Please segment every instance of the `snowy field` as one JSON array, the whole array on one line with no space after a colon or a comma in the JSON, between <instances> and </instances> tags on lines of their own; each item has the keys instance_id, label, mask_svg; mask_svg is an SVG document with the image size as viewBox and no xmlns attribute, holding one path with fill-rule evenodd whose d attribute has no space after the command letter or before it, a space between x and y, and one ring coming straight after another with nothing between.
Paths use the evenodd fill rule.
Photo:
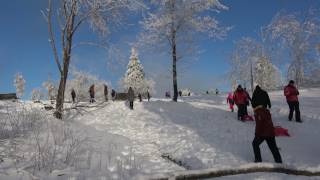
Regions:
<instances>
[{"instance_id":1,"label":"snowy field","mask_svg":"<svg viewBox=\"0 0 320 180\"><path fill-rule=\"evenodd\" d=\"M152 99L152 101L135 102L133 111L129 110L127 102L112 102L88 104L84 103L78 104L76 108L72 105L66 104L66 118L62 121L53 119L50 114L53 111L45 111L42 104L36 104L29 102L18 102L0 101L1 130L12 127L0 135L0 179L135 179L146 179L158 177L169 177L174 173L189 170L236 168L245 165L253 165L254 156L251 143L254 136L255 122L243 122L236 120L236 114L229 111L226 102L226 95L197 95L183 98L177 104L166 99ZM274 124L289 129L290 137L277 137L277 142L285 166L316 171L320 171L320 144L317 138L320 137L320 108L320 89L300 90L300 105L303 124L287 121L288 108L282 92L270 92L272 106L271 111ZM320 177L295 176L275 173L253 173L251 174L221 177L216 179L230 180L245 179L254 180L273 179L277 180L292 179L320 179ZM18 129L16 134L9 132L14 130L9 122L16 120L19 115L31 119L29 124L23 126L22 130ZM267 146L265 142L261 146L262 161L267 164L273 163L273 158ZM249 112L252 115L252 109L248 108Z\"/></svg>"}]
</instances>

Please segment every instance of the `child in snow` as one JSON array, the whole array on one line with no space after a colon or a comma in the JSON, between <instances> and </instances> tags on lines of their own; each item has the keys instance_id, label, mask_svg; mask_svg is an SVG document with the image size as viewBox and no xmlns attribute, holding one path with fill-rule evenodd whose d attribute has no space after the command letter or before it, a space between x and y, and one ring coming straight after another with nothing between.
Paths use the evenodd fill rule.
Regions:
<instances>
[{"instance_id":1,"label":"child in snow","mask_svg":"<svg viewBox=\"0 0 320 180\"><path fill-rule=\"evenodd\" d=\"M229 109L230 107L231 112L234 112L234 98L232 94L233 93L228 93L227 102L229 105Z\"/></svg>"},{"instance_id":2,"label":"child in snow","mask_svg":"<svg viewBox=\"0 0 320 180\"><path fill-rule=\"evenodd\" d=\"M253 149L254 150L255 162L262 162L262 160L259 146L265 139L266 141L268 146L271 151L273 156L276 163L282 163L282 159L277 146L276 143L273 123L272 122L270 111L266 108L268 107L271 108L271 103L267 92L263 90L257 85L254 91L252 98L252 106L254 110L255 121L256 121L255 135L254 139L252 143Z\"/></svg>"}]
</instances>

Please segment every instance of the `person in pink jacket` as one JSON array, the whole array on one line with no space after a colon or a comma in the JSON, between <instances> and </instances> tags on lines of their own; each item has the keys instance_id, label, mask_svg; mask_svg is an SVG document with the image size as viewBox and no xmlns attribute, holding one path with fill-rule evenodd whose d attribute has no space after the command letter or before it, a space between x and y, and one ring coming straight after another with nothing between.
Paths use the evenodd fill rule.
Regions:
<instances>
[{"instance_id":1,"label":"person in pink jacket","mask_svg":"<svg viewBox=\"0 0 320 180\"><path fill-rule=\"evenodd\" d=\"M231 112L234 112L234 98L232 93L228 93L227 102L229 105L229 109L230 107Z\"/></svg>"},{"instance_id":2,"label":"person in pink jacket","mask_svg":"<svg viewBox=\"0 0 320 180\"><path fill-rule=\"evenodd\" d=\"M289 121L291 121L293 117L293 113L295 110L295 119L296 121L301 123L303 121L301 121L299 105L298 97L299 93L298 89L295 87L294 82L293 80L290 80L288 85L284 87L284 96L286 96L286 99L289 106L290 112L288 117Z\"/></svg>"}]
</instances>

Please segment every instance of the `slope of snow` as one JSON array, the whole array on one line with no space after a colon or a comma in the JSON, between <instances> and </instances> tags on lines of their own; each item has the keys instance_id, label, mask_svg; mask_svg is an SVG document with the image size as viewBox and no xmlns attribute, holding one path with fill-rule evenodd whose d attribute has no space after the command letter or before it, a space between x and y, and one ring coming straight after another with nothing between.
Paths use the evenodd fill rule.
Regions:
<instances>
[{"instance_id":1,"label":"slope of snow","mask_svg":"<svg viewBox=\"0 0 320 180\"><path fill-rule=\"evenodd\" d=\"M113 102L89 104L83 103L76 109L69 109L67 113L67 122L82 135L90 139L87 149L91 156L87 156L87 164L86 168L79 166L55 171L48 176L53 180L58 177L63 179L72 178L98 178L105 177L109 179L137 179L158 176L165 176L188 169L197 170L212 168L229 168L242 166L252 162L254 158L251 142L253 141L255 122L243 122L236 120L236 113L229 112L225 95L202 95L182 98L178 103L171 102L165 99L154 99L149 102L135 102L133 111L129 110L127 102ZM278 137L277 141L284 164L303 169L320 170L320 156L318 156L320 145L316 138L320 136L320 112L317 106L320 102L320 89L309 89L300 91L300 104L303 124L287 121L288 108L281 91L270 93L272 106L271 111L274 124L287 128L292 137ZM218 179L315 179L317 178L289 176L273 173L254 173L252 174L223 177ZM14 177L15 168L10 168L9 158L0 164L0 169L6 169L0 171L0 177ZM266 144L260 145L263 162L273 163L273 158ZM4 111L5 103L0 104L0 112ZM170 156L175 162L165 159L163 155ZM252 115L252 109L248 108L249 112ZM73 107L67 104L68 107Z\"/></svg>"}]
</instances>

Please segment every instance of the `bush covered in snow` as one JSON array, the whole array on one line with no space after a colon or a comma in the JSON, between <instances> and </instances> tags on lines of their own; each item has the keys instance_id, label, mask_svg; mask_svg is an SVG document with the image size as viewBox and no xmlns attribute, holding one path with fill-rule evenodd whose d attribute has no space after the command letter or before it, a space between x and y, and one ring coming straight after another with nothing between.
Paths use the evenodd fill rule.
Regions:
<instances>
[{"instance_id":1,"label":"bush covered in snow","mask_svg":"<svg viewBox=\"0 0 320 180\"><path fill-rule=\"evenodd\" d=\"M21 73L19 73L15 75L15 77L14 84L16 88L16 92L18 97L22 97L24 93L25 83L26 82L23 77Z\"/></svg>"}]
</instances>

